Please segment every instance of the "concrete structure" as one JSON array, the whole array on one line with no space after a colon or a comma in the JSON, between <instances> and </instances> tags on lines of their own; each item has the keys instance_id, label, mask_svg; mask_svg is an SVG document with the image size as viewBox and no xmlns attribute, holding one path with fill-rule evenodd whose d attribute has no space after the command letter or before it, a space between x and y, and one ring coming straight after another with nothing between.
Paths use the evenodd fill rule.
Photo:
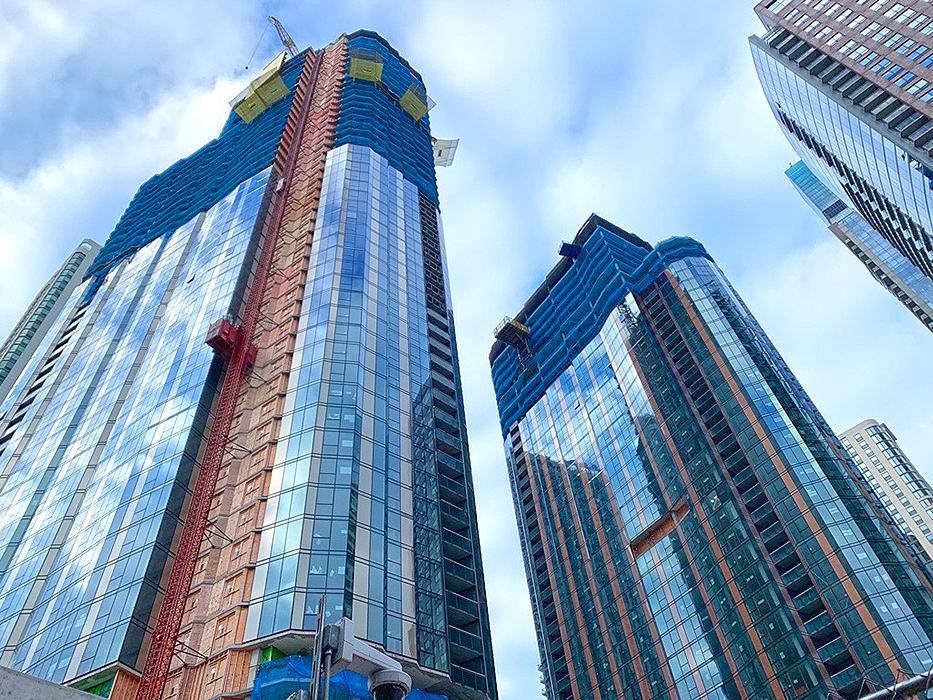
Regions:
<instances>
[{"instance_id":1,"label":"concrete structure","mask_svg":"<svg viewBox=\"0 0 933 700\"><path fill-rule=\"evenodd\" d=\"M63 686L0 666L0 700L93 700L96 696L71 688Z\"/></svg>"},{"instance_id":2,"label":"concrete structure","mask_svg":"<svg viewBox=\"0 0 933 700\"><path fill-rule=\"evenodd\" d=\"M82 280L94 257L100 251L100 245L86 238L75 249L37 294L24 315L10 333L7 339L0 348L0 402L11 391L27 362L64 306L69 296Z\"/></svg>"},{"instance_id":3,"label":"concrete structure","mask_svg":"<svg viewBox=\"0 0 933 700\"><path fill-rule=\"evenodd\" d=\"M882 503L902 530L911 537L933 558L933 489L899 447L895 436L888 426L873 419L868 419L840 434L840 439Z\"/></svg>"},{"instance_id":4,"label":"concrete structure","mask_svg":"<svg viewBox=\"0 0 933 700\"><path fill-rule=\"evenodd\" d=\"M515 317L500 325L490 359L549 700L614 700L618 698L854 698L933 668L933 579L916 546L903 537L750 312L702 246L689 239L670 239L653 247L594 215L561 251L562 259Z\"/></svg>"},{"instance_id":5,"label":"concrete structure","mask_svg":"<svg viewBox=\"0 0 933 700\"><path fill-rule=\"evenodd\" d=\"M312 651L322 595L327 623L351 615L358 635L400 661L422 697L495 700L496 688L453 318L447 284L428 99L422 77L380 35L360 30L322 48L275 60L237 96L219 137L142 186L23 373L24 381L7 399L0 424L0 662L45 678L125 700L196 699L249 696L260 664ZM278 671L264 675L277 689L306 682Z\"/></svg>"},{"instance_id":6,"label":"concrete structure","mask_svg":"<svg viewBox=\"0 0 933 700\"><path fill-rule=\"evenodd\" d=\"M764 0L755 7L767 31L762 37L750 37L752 53L761 84L777 121L808 170L844 205L862 218L859 226L887 245L880 265L877 252L853 238L843 240L882 282L886 267L916 271L901 278L918 275L933 281L933 14L925 0Z\"/></svg>"}]
</instances>

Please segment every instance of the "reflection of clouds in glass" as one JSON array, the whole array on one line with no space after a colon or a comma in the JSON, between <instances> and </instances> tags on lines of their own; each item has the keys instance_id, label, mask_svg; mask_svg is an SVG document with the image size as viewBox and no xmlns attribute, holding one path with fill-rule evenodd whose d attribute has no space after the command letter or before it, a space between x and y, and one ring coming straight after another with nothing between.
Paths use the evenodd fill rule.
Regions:
<instances>
[{"instance_id":1,"label":"reflection of clouds in glass","mask_svg":"<svg viewBox=\"0 0 933 700\"><path fill-rule=\"evenodd\" d=\"M29 475L14 493L9 482L0 497L25 500L35 487L46 442L60 442L63 449L39 511L31 520L0 589L0 611L9 611L0 621L0 630L5 636L22 603L11 587L46 557L54 557L51 571L14 654L15 664L59 681L115 659L123 644L122 634L100 636L118 622L123 630L131 615L181 465L190 457L183 457L213 354L203 342L209 323L227 312L269 174L265 172L244 183L200 219L192 220L169 238L151 243L115 271L95 297L83 323L93 325L84 344L73 341L64 350L74 356L22 457ZM67 534L58 554L48 548L53 533ZM71 510L74 524L62 520L67 508ZM86 406L77 402L86 393ZM107 427L108 415L116 422Z\"/></svg>"}]
</instances>

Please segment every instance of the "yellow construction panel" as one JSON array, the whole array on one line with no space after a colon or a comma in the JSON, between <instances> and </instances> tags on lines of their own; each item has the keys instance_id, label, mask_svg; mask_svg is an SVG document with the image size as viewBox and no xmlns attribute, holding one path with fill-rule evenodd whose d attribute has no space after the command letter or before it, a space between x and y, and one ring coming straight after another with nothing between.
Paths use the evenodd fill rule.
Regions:
<instances>
[{"instance_id":1,"label":"yellow construction panel","mask_svg":"<svg viewBox=\"0 0 933 700\"><path fill-rule=\"evenodd\" d=\"M251 83L254 87L266 82L279 74L285 60L285 52L282 52L271 61Z\"/></svg>"},{"instance_id":2,"label":"yellow construction panel","mask_svg":"<svg viewBox=\"0 0 933 700\"><path fill-rule=\"evenodd\" d=\"M288 94L288 89L283 80L280 74L276 74L265 82L253 89L255 93L268 107L274 103L283 98Z\"/></svg>"},{"instance_id":3,"label":"yellow construction panel","mask_svg":"<svg viewBox=\"0 0 933 700\"><path fill-rule=\"evenodd\" d=\"M399 99L399 105L417 121L424 117L428 111L428 104L410 87Z\"/></svg>"},{"instance_id":4,"label":"yellow construction panel","mask_svg":"<svg viewBox=\"0 0 933 700\"><path fill-rule=\"evenodd\" d=\"M383 65L380 61L369 60L363 57L351 56L349 74L351 78L353 78L375 82L381 81Z\"/></svg>"},{"instance_id":5,"label":"yellow construction panel","mask_svg":"<svg viewBox=\"0 0 933 700\"><path fill-rule=\"evenodd\" d=\"M251 82L248 87L235 98L231 103L232 108L246 123L250 123L254 120L271 105L286 96L289 91L282 78L280 72L285 59L285 53L283 52L267 65L256 79Z\"/></svg>"},{"instance_id":6,"label":"yellow construction panel","mask_svg":"<svg viewBox=\"0 0 933 700\"><path fill-rule=\"evenodd\" d=\"M233 109L246 123L250 123L266 110L267 106L256 94L253 90L249 90L244 98L234 105Z\"/></svg>"}]
</instances>

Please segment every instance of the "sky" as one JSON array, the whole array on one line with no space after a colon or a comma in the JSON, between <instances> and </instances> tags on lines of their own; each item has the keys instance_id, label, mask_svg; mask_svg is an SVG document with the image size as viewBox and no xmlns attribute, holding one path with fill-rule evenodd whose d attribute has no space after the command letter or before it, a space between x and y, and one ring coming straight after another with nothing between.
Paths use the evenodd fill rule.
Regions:
<instances>
[{"instance_id":1,"label":"sky","mask_svg":"<svg viewBox=\"0 0 933 700\"><path fill-rule=\"evenodd\" d=\"M140 183L218 135L233 97L280 48L264 17L276 14L300 46L323 46L341 33L369 27L386 37L421 72L437 105L430 114L434 135L461 139L454 165L438 175L500 694L503 700L522 700L539 696L538 657L487 357L496 323L517 311L556 261L559 241L571 238L592 211L651 242L686 234L704 242L835 430L841 431L870 416L888 423L920 471L933 480L933 371L933 335L884 290L805 205L782 173L795 158L767 107L754 73L746 37L761 31L749 0L618 0L614 2L333 0L270 3L240 0L125 2L118 0L3 0L0 10L0 319L0 337L4 337L39 288L78 242L87 236L103 243Z\"/></svg>"}]
</instances>

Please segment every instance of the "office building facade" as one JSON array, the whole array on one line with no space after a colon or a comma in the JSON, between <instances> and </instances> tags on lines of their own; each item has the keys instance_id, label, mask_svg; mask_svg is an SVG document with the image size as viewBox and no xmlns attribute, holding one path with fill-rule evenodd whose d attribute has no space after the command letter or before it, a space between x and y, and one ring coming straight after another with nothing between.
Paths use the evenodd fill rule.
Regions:
<instances>
[{"instance_id":1,"label":"office building facade","mask_svg":"<svg viewBox=\"0 0 933 700\"><path fill-rule=\"evenodd\" d=\"M862 262L876 280L894 296L929 329L933 331L933 281L896 249L867 222L860 214L849 207L826 187L801 160L786 170L787 176L804 199L817 213L828 226L831 232Z\"/></svg>"},{"instance_id":2,"label":"office building facade","mask_svg":"<svg viewBox=\"0 0 933 700\"><path fill-rule=\"evenodd\" d=\"M0 644L1 664L113 698L211 698L282 692L282 676L267 690L257 669L263 661L284 664L311 651L322 597L326 622L352 616L356 633L398 658L420 691L466 700L497 697L455 339L447 281L426 90L421 76L379 35L362 30L315 50L275 60L232 102L233 110L219 137L142 186L31 361L0 425Z\"/></svg>"},{"instance_id":3,"label":"office building facade","mask_svg":"<svg viewBox=\"0 0 933 700\"><path fill-rule=\"evenodd\" d=\"M933 73L933 14L924 0L839 0L766 0L755 6L767 33L750 38L752 54L764 92L781 129L808 169L845 205L859 214L876 233L928 279L933 279Z\"/></svg>"},{"instance_id":4,"label":"office building facade","mask_svg":"<svg viewBox=\"0 0 933 700\"><path fill-rule=\"evenodd\" d=\"M893 519L908 535L914 539L929 557L933 559L933 489L898 445L896 437L888 426L870 418L839 434L840 440Z\"/></svg>"},{"instance_id":5,"label":"office building facade","mask_svg":"<svg viewBox=\"0 0 933 700\"><path fill-rule=\"evenodd\" d=\"M85 238L75 249L37 294L26 311L0 347L0 402L11 391L24 366L64 306L68 297L81 281L85 272L100 249L99 244Z\"/></svg>"},{"instance_id":6,"label":"office building facade","mask_svg":"<svg viewBox=\"0 0 933 700\"><path fill-rule=\"evenodd\" d=\"M918 673L933 666L933 593L930 570L921 564L912 543L903 537L745 305L701 245L690 239L671 239L654 247L594 215L561 251L563 257L517 315L500 325L490 361L549 699L641 697L803 698L852 697L888 686L903 670Z\"/></svg>"}]
</instances>

